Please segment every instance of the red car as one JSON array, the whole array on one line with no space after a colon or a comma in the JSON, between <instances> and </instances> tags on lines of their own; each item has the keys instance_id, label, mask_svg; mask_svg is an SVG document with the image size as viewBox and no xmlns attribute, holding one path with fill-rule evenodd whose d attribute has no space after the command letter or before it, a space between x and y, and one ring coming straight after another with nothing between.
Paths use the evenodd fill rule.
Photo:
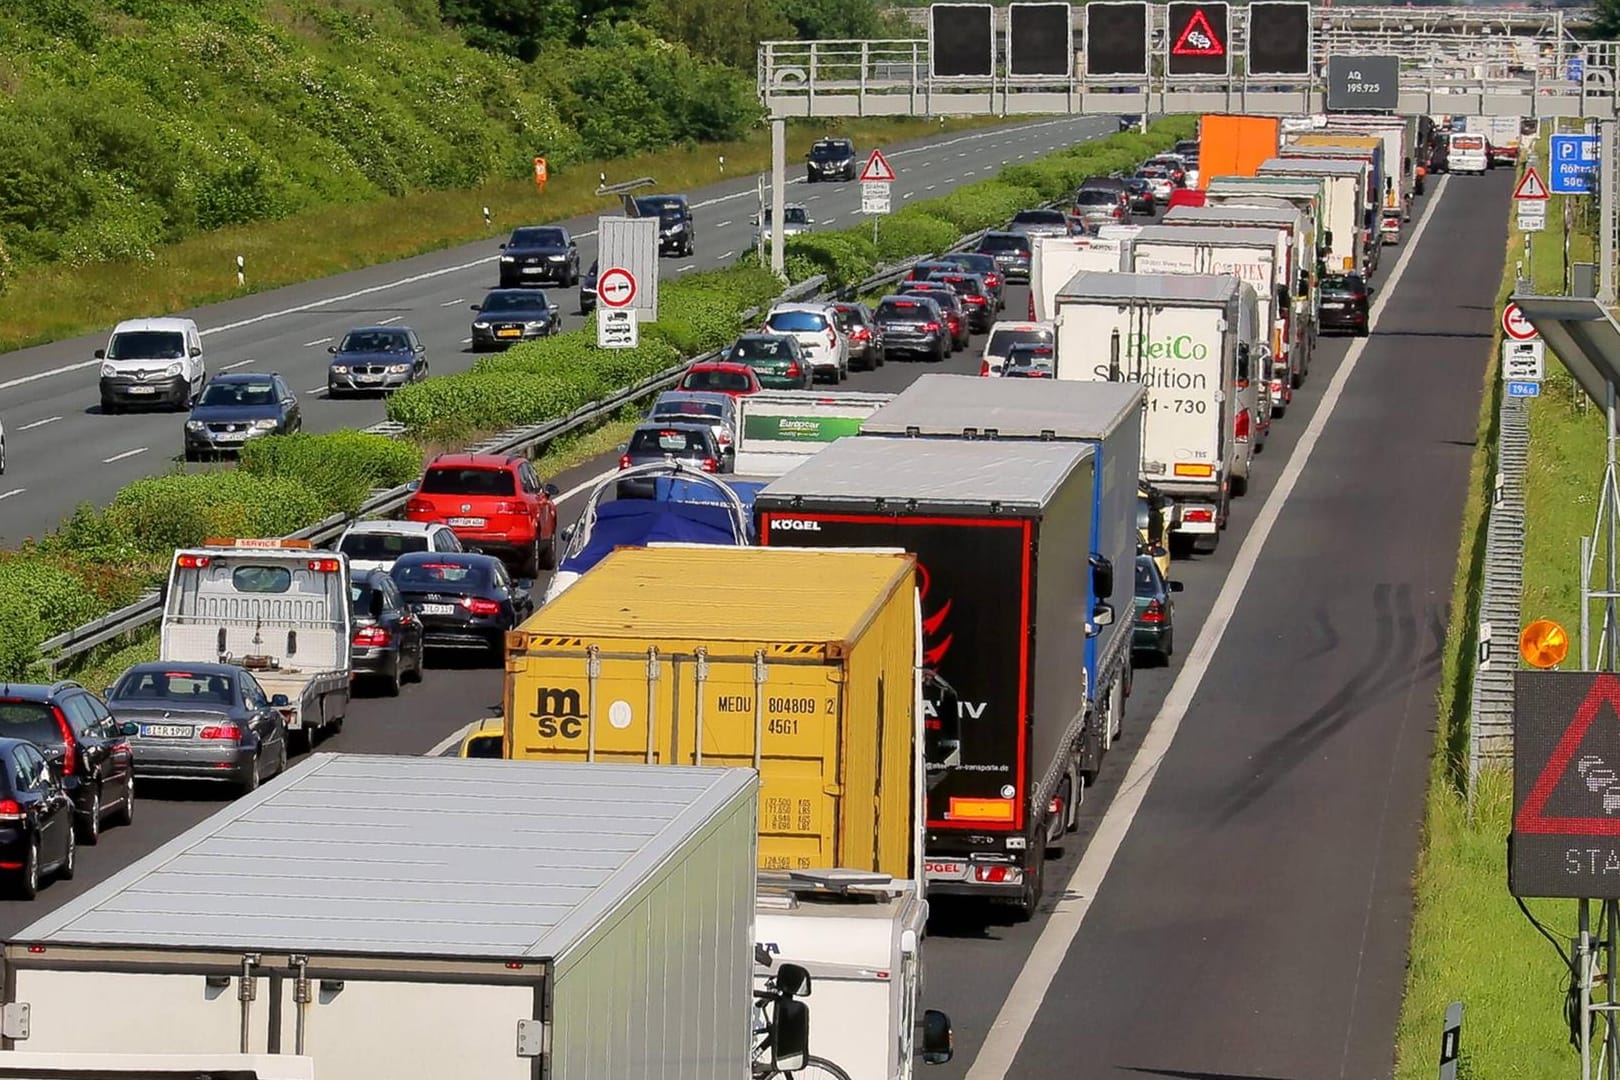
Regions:
<instances>
[{"instance_id":1,"label":"red car","mask_svg":"<svg viewBox=\"0 0 1620 1080\"><path fill-rule=\"evenodd\" d=\"M467 549L500 556L519 577L534 578L541 569L555 569L557 514L554 498L559 490L552 484L542 484L528 460L518 455L456 453L438 455L431 460L406 507L407 520L447 524Z\"/></svg>"},{"instance_id":2,"label":"red car","mask_svg":"<svg viewBox=\"0 0 1620 1080\"><path fill-rule=\"evenodd\" d=\"M693 363L684 374L676 389L685 391L724 393L734 397L748 396L759 393L763 388L754 369L746 363L718 362Z\"/></svg>"}]
</instances>

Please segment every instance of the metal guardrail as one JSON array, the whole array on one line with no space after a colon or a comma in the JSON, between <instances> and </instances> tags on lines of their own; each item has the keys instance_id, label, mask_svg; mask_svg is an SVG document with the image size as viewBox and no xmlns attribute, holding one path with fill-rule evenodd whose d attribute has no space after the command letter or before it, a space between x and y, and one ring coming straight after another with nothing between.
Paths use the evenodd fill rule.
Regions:
<instances>
[{"instance_id":1,"label":"metal guardrail","mask_svg":"<svg viewBox=\"0 0 1620 1080\"><path fill-rule=\"evenodd\" d=\"M688 359L604 399L584 405L565 416L537 425L509 429L467 449L479 453L530 453L563 436L606 418L633 402L675 383L691 363L717 358L717 350ZM130 605L46 640L40 645L37 663L53 675L63 663L161 619L162 595L153 591ZM352 514L336 514L287 536L320 544L335 540L354 521L397 513L408 501L412 487L404 485L372 495ZM924 261L932 255L897 263L852 286L824 292L828 279L821 274L785 289L773 302L791 302L819 296L834 298L862 295L905 276L917 262ZM404 434L404 426L387 420L366 430L372 433L396 436ZM977 243L988 229L963 236L948 251L961 251ZM744 324L760 314L761 308L751 308L740 315Z\"/></svg>"}]
</instances>

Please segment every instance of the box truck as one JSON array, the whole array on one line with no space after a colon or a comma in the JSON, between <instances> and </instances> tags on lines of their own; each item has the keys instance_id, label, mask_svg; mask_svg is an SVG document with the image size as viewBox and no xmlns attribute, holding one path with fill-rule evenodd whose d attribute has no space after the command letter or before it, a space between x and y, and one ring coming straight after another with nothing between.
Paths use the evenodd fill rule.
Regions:
<instances>
[{"instance_id":1,"label":"box truck","mask_svg":"<svg viewBox=\"0 0 1620 1080\"><path fill-rule=\"evenodd\" d=\"M1260 357L1258 377L1269 381L1272 416L1281 416L1290 402L1295 378L1303 378L1304 353L1291 337L1291 295L1288 285L1292 247L1280 229L1221 226L1157 226L1148 228L1134 240L1129 250L1130 270L1135 273L1230 274L1251 285L1256 293L1259 323L1269 358Z\"/></svg>"},{"instance_id":2,"label":"box truck","mask_svg":"<svg viewBox=\"0 0 1620 1080\"><path fill-rule=\"evenodd\" d=\"M1212 552L1226 523L1230 497L1245 493L1252 457L1257 393L1254 366L1260 331L1255 290L1231 275L1081 274L1059 296L1057 379L1141 383L1147 391L1142 440L1141 476L1172 501L1171 536L1177 546Z\"/></svg>"},{"instance_id":3,"label":"box truck","mask_svg":"<svg viewBox=\"0 0 1620 1080\"><path fill-rule=\"evenodd\" d=\"M8 1024L5 1049L61 1052L93 1042L104 1052L292 1054L312 1058L320 1076L361 1080L460 1075L491 1080L583 1080L650 1073L688 1077L748 1077L752 1052L757 777L748 769L583 766L423 757L317 754L22 930L5 945L5 1016L27 1009L27 1035ZM116 1003L96 1010L87 1027L87 1003Z\"/></svg>"},{"instance_id":4,"label":"box truck","mask_svg":"<svg viewBox=\"0 0 1620 1080\"><path fill-rule=\"evenodd\" d=\"M11 1051L0 1053L0 1080L209 1080L317 1080L312 1059L293 1055L227 1054L127 1054L84 1052L46 1053Z\"/></svg>"},{"instance_id":5,"label":"box truck","mask_svg":"<svg viewBox=\"0 0 1620 1080\"><path fill-rule=\"evenodd\" d=\"M1357 177L1357 188L1361 194L1356 221L1363 243L1361 257L1362 273L1370 274L1376 267L1381 252L1378 233L1381 207L1381 181L1369 159L1352 155L1359 152L1350 148L1290 145L1284 148L1282 160L1300 160L1323 166L1339 166L1350 169Z\"/></svg>"},{"instance_id":6,"label":"box truck","mask_svg":"<svg viewBox=\"0 0 1620 1080\"><path fill-rule=\"evenodd\" d=\"M923 609L927 780L925 869L929 895L966 895L1014 901L1021 918L1032 918L1041 897L1047 848L1060 842L1081 792L1080 775L1095 773L1101 747L1084 674L1088 640L1116 621L1114 567L1092 544L1098 465L1094 448L1078 443L861 438L841 440L763 490L755 501L761 542L770 546L897 547L916 554Z\"/></svg>"},{"instance_id":7,"label":"box truck","mask_svg":"<svg viewBox=\"0 0 1620 1080\"><path fill-rule=\"evenodd\" d=\"M1389 240L1383 223L1393 218L1398 241L1400 201L1397 178L1385 164L1385 141L1377 134L1351 134L1341 133L1306 135L1283 149L1282 157L1303 156L1365 161L1368 166L1367 197L1367 227L1374 244L1374 266L1377 261L1376 249ZM1398 211L1392 215L1390 209Z\"/></svg>"},{"instance_id":8,"label":"box truck","mask_svg":"<svg viewBox=\"0 0 1620 1080\"><path fill-rule=\"evenodd\" d=\"M348 556L336 551L315 550L308 540L208 538L202 547L177 550L170 568L160 632L160 659L177 663L219 663L237 665L252 673L283 717L290 743L296 748L309 746L319 732L336 729L343 723L349 702L352 623Z\"/></svg>"},{"instance_id":9,"label":"box truck","mask_svg":"<svg viewBox=\"0 0 1620 1080\"><path fill-rule=\"evenodd\" d=\"M1366 163L1355 161L1317 158L1297 157L1272 159L1261 166L1259 176L1300 176L1317 177L1324 180L1326 194L1324 214L1318 225L1322 246L1327 250L1324 271L1334 274L1366 272L1371 251L1366 230L1365 199Z\"/></svg>"},{"instance_id":10,"label":"box truck","mask_svg":"<svg viewBox=\"0 0 1620 1080\"><path fill-rule=\"evenodd\" d=\"M732 470L737 477L772 478L783 474L834 440L858 432L861 421L892 398L892 394L846 391L768 390L740 399L740 416Z\"/></svg>"},{"instance_id":11,"label":"box truck","mask_svg":"<svg viewBox=\"0 0 1620 1080\"><path fill-rule=\"evenodd\" d=\"M1416 194L1416 146L1418 118L1376 114L1336 114L1328 118L1326 133L1358 134L1374 135L1382 139L1384 145L1383 162L1385 167L1384 210L1400 209L1403 221L1410 221L1413 200Z\"/></svg>"},{"instance_id":12,"label":"box truck","mask_svg":"<svg viewBox=\"0 0 1620 1080\"><path fill-rule=\"evenodd\" d=\"M1289 276L1293 311L1299 323L1296 332L1304 335L1313 349L1317 333L1319 299L1318 286L1326 253L1322 245L1322 232L1318 224L1323 218L1327 183L1320 177L1257 176L1250 178L1217 178L1209 192L1208 206L1248 206L1274 209L1285 204L1298 211L1302 219L1297 235L1290 229L1292 252Z\"/></svg>"},{"instance_id":13,"label":"box truck","mask_svg":"<svg viewBox=\"0 0 1620 1080\"><path fill-rule=\"evenodd\" d=\"M1244 177L1253 176L1261 163L1277 156L1281 142L1280 121L1275 117L1212 114L1203 116L1200 124L1199 155L1199 190L1207 190L1213 178L1223 176Z\"/></svg>"},{"instance_id":14,"label":"box truck","mask_svg":"<svg viewBox=\"0 0 1620 1080\"><path fill-rule=\"evenodd\" d=\"M1029 305L1027 317L1030 321L1043 321L1052 319L1054 295L1080 270L1115 271L1121 269L1124 242L1121 238L1036 236L1031 238L1031 263L1029 287Z\"/></svg>"}]
</instances>

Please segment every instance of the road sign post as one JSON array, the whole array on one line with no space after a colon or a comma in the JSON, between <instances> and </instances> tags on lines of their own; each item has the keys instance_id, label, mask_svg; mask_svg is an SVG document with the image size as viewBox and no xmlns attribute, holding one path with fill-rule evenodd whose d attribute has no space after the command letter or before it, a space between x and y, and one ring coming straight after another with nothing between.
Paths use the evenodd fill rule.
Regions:
<instances>
[{"instance_id":1,"label":"road sign post","mask_svg":"<svg viewBox=\"0 0 1620 1080\"><path fill-rule=\"evenodd\" d=\"M1544 342L1539 339L1525 340L1506 340L1502 342L1501 369L1504 381L1530 381L1540 383L1544 378Z\"/></svg>"},{"instance_id":2,"label":"road sign post","mask_svg":"<svg viewBox=\"0 0 1620 1080\"><path fill-rule=\"evenodd\" d=\"M873 216L873 241L877 243L878 229L877 215L887 215L891 209L891 183L898 178L895 170L880 149L874 149L869 156L860 176L862 191L861 214Z\"/></svg>"},{"instance_id":3,"label":"road sign post","mask_svg":"<svg viewBox=\"0 0 1620 1080\"><path fill-rule=\"evenodd\" d=\"M658 218L602 217L598 223L598 303L605 307L626 306L637 310L642 322L656 322L658 315ZM614 299L622 299L622 304L614 304Z\"/></svg>"}]
</instances>

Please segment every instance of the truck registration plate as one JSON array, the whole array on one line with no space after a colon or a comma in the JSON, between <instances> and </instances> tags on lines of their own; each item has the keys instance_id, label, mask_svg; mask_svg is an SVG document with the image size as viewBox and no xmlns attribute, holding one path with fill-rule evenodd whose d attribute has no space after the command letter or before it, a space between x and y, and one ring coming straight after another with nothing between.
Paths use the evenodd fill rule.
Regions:
<instances>
[{"instance_id":1,"label":"truck registration plate","mask_svg":"<svg viewBox=\"0 0 1620 1080\"><path fill-rule=\"evenodd\" d=\"M484 517L453 517L447 519L447 523L451 528L462 527L478 528L484 526L488 523Z\"/></svg>"},{"instance_id":2,"label":"truck registration plate","mask_svg":"<svg viewBox=\"0 0 1620 1080\"><path fill-rule=\"evenodd\" d=\"M193 727L189 725L144 725L141 729L142 736L172 738L190 737L193 733Z\"/></svg>"},{"instance_id":3,"label":"truck registration plate","mask_svg":"<svg viewBox=\"0 0 1620 1080\"><path fill-rule=\"evenodd\" d=\"M420 609L423 614L442 615L448 615L453 613L454 609L454 605L441 603L424 603Z\"/></svg>"}]
</instances>

